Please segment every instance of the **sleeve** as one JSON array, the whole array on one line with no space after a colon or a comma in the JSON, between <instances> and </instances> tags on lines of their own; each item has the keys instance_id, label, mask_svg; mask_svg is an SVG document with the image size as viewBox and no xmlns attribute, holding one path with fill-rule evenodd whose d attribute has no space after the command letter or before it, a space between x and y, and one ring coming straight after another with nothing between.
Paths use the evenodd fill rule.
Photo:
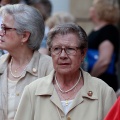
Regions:
<instances>
[{"instance_id":1,"label":"sleeve","mask_svg":"<svg viewBox=\"0 0 120 120\"><path fill-rule=\"evenodd\" d=\"M24 90L19 104L18 107L15 117L15 119L13 120L33 120L32 115L32 106L30 97L30 93L28 87L26 86Z\"/></svg>"},{"instance_id":2,"label":"sleeve","mask_svg":"<svg viewBox=\"0 0 120 120\"><path fill-rule=\"evenodd\" d=\"M101 36L102 41L103 40L107 40L106 39L110 41L114 46L115 47L119 44L118 40L119 42L119 33L118 29L114 26L110 25L111 26L107 26L102 32L102 34L105 34Z\"/></svg>"},{"instance_id":3,"label":"sleeve","mask_svg":"<svg viewBox=\"0 0 120 120\"><path fill-rule=\"evenodd\" d=\"M113 89L110 87L109 88L108 92L106 92L105 103L105 108L104 109L105 111L104 114L105 112L104 116L106 116L106 115L115 102L117 98L115 93Z\"/></svg>"},{"instance_id":4,"label":"sleeve","mask_svg":"<svg viewBox=\"0 0 120 120\"><path fill-rule=\"evenodd\" d=\"M104 120L119 120L120 118L120 96L118 99L112 107L106 116Z\"/></svg>"}]
</instances>

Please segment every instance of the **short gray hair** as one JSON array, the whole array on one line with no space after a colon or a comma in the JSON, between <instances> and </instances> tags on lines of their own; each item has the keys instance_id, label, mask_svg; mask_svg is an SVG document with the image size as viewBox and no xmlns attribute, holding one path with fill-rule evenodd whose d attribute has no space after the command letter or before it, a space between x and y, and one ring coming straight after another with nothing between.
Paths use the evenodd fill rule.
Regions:
<instances>
[{"instance_id":1,"label":"short gray hair","mask_svg":"<svg viewBox=\"0 0 120 120\"><path fill-rule=\"evenodd\" d=\"M14 22L14 26L17 30L17 33L20 34L24 33L24 31L26 31L30 32L30 36L28 40L28 47L33 50L38 50L40 47L40 45L44 35L44 31L45 27L43 19L39 11L36 9L30 6L23 4L14 4L12 5L8 4L8 5L1 7L0 11L0 15L1 14L3 18L5 14L8 14L12 16L14 20L15 24Z\"/></svg>"},{"instance_id":2,"label":"short gray hair","mask_svg":"<svg viewBox=\"0 0 120 120\"><path fill-rule=\"evenodd\" d=\"M84 31L82 27L74 23L63 23L65 24L61 24L57 25L50 30L47 37L47 44L50 49L52 46L52 42L54 37L58 34L65 35L71 33L73 33L77 35L78 37L78 43L79 41L78 48L79 46L82 51L84 48L88 48L88 44L87 35L85 31Z\"/></svg>"}]
</instances>

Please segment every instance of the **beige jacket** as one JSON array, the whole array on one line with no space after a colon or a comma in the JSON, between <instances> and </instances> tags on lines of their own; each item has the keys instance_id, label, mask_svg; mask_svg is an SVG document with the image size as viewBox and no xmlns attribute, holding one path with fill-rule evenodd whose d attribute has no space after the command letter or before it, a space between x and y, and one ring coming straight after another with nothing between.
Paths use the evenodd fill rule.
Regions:
<instances>
[{"instance_id":1,"label":"beige jacket","mask_svg":"<svg viewBox=\"0 0 120 120\"><path fill-rule=\"evenodd\" d=\"M116 96L115 93L111 87L110 87L105 83L101 80L97 78L90 76L90 74L86 72L82 71L82 72L84 79L84 85L78 93L75 99L74 99L69 111L67 115L64 114L62 106L59 98L52 82L54 74L54 71L52 71L49 75L43 78L41 78L35 81L29 85L24 89L24 92L16 114L15 120L103 120L103 119L108 111L115 101L116 100ZM91 94L90 92L91 90Z\"/></svg>"},{"instance_id":2,"label":"beige jacket","mask_svg":"<svg viewBox=\"0 0 120 120\"><path fill-rule=\"evenodd\" d=\"M16 88L16 93L15 104L14 108L16 112L17 108L17 107L21 97L24 87L33 81L41 77L45 76L49 74L53 68L52 61L51 57L50 57L46 55L42 55L37 51L35 51L31 60L30 63L29 63L25 73L18 82ZM0 58L0 120L4 120L7 119L7 69L8 61L10 57L10 55L8 54L4 55Z\"/></svg>"}]
</instances>

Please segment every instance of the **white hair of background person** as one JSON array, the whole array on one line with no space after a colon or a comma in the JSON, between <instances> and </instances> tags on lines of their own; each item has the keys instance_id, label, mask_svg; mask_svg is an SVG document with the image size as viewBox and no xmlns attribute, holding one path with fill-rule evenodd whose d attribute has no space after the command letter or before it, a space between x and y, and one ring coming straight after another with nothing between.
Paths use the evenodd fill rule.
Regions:
<instances>
[{"instance_id":1,"label":"white hair of background person","mask_svg":"<svg viewBox=\"0 0 120 120\"><path fill-rule=\"evenodd\" d=\"M28 47L33 50L38 50L44 35L44 28L45 30L44 22L40 13L38 10L36 12L36 8L31 8L31 6L23 4L16 4L12 5L8 4L10 5L4 6L4 7L0 9L0 14L3 18L5 14L9 14L13 17L14 21L15 21L14 26L17 30L17 33L20 34L24 33L24 31L26 31L30 32L31 35L30 36L28 42ZM33 18L35 19L32 19Z\"/></svg>"}]
</instances>

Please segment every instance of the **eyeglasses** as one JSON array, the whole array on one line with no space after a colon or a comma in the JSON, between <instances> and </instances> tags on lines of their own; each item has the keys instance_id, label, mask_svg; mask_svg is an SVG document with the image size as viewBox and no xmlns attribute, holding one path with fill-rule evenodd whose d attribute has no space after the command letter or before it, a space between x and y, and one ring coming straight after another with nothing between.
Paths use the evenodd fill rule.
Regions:
<instances>
[{"instance_id":1,"label":"eyeglasses","mask_svg":"<svg viewBox=\"0 0 120 120\"><path fill-rule=\"evenodd\" d=\"M5 36L6 32L6 31L11 29L12 30L18 30L15 28L6 27L5 24L1 24L1 30Z\"/></svg>"},{"instance_id":2,"label":"eyeglasses","mask_svg":"<svg viewBox=\"0 0 120 120\"><path fill-rule=\"evenodd\" d=\"M53 55L58 55L62 53L62 50L64 50L66 54L71 55L75 55L76 54L78 49L80 49L80 47L66 46L68 47L62 48L62 46L53 46L55 47L51 47L50 50Z\"/></svg>"}]
</instances>

